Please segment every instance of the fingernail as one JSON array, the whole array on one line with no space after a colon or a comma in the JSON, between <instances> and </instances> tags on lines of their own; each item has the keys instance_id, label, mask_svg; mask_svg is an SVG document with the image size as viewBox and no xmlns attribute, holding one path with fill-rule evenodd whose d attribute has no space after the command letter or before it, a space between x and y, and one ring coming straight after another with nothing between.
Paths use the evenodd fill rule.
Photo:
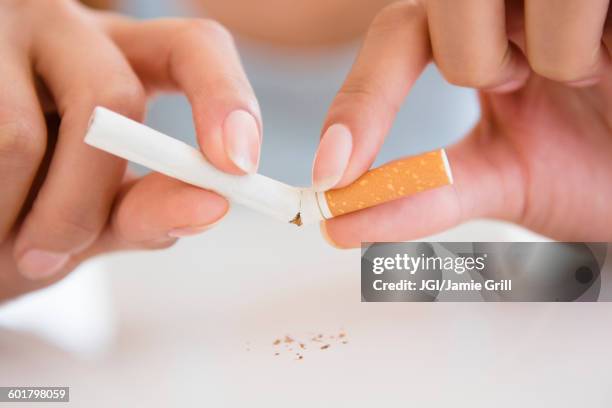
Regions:
<instances>
[{"instance_id":1,"label":"fingernail","mask_svg":"<svg viewBox=\"0 0 612 408\"><path fill-rule=\"evenodd\" d=\"M313 188L316 191L325 191L330 189L336 185L341 179L347 167L352 151L352 137L350 131L345 125L339 124L334 124L328 128L321 139L314 161L312 174Z\"/></svg>"},{"instance_id":2,"label":"fingernail","mask_svg":"<svg viewBox=\"0 0 612 408\"><path fill-rule=\"evenodd\" d=\"M226 117L223 128L224 146L229 157L237 167L247 173L255 173L257 170L260 151L260 138L258 125L254 117L249 112L242 110L235 110Z\"/></svg>"},{"instance_id":3,"label":"fingernail","mask_svg":"<svg viewBox=\"0 0 612 408\"><path fill-rule=\"evenodd\" d=\"M342 247L335 242L333 241L328 232L326 222L321 220L320 225L320 231L322 236L329 245L337 249L347 249Z\"/></svg>"},{"instance_id":4,"label":"fingernail","mask_svg":"<svg viewBox=\"0 0 612 408\"><path fill-rule=\"evenodd\" d=\"M43 279L52 276L65 266L69 259L69 254L33 249L28 251L18 260L18 266L21 273L29 279L34 280Z\"/></svg>"},{"instance_id":5,"label":"fingernail","mask_svg":"<svg viewBox=\"0 0 612 408\"><path fill-rule=\"evenodd\" d=\"M181 238L196 235L200 233L204 232L214 227L222 221L229 210L229 209L220 217L216 220L207 225L197 226L193 226L181 227L170 230L167 235L172 238Z\"/></svg>"},{"instance_id":6,"label":"fingernail","mask_svg":"<svg viewBox=\"0 0 612 408\"><path fill-rule=\"evenodd\" d=\"M173 229L168 232L168 236L174 238L179 238L191 236L196 235L205 231L211 228L215 224L210 224L212 225L208 225L200 227L185 227Z\"/></svg>"}]
</instances>

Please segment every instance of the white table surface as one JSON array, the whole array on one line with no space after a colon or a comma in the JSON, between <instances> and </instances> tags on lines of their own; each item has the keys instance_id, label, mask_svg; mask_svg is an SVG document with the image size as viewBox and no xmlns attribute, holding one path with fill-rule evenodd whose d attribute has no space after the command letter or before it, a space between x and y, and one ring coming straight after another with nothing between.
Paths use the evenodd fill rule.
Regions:
<instances>
[{"instance_id":1,"label":"white table surface","mask_svg":"<svg viewBox=\"0 0 612 408\"><path fill-rule=\"evenodd\" d=\"M132 406L289 407L455 406L478 407L612 407L612 304L425 303L360 303L359 250L337 251L323 242L316 227L299 230L293 226L274 223L237 207L218 228L201 236L186 239L164 252L116 254L84 266L64 285L13 303L12 318L0 319L0 385L62 385L71 387L71 406L96 407ZM522 240L538 238L516 228L490 222L475 222L434 238L450 240ZM344 329L349 344L333 343L328 350L309 348L300 361L285 353L275 357L272 340L285 335L307 340L315 333L334 334ZM14 324L21 309L38 302L39 323L24 328ZM109 293L110 298L99 301L100 293ZM49 334L50 324L59 334Z\"/></svg>"}]
</instances>

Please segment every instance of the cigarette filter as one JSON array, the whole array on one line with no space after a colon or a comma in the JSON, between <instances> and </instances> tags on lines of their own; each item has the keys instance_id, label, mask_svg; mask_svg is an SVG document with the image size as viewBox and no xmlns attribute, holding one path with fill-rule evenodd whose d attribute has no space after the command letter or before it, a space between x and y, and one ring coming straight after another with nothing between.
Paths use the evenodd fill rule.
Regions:
<instances>
[{"instance_id":1,"label":"cigarette filter","mask_svg":"<svg viewBox=\"0 0 612 408\"><path fill-rule=\"evenodd\" d=\"M453 180L445 151L442 149L415 156L405 158L391 162L367 172L351 184L345 187L311 194L309 199L303 198L301 217L303 221L309 221L310 216L316 218L317 211L326 219L349 213L381 204L423 191L452 184ZM317 208L313 209L312 195Z\"/></svg>"},{"instance_id":2,"label":"cigarette filter","mask_svg":"<svg viewBox=\"0 0 612 408\"><path fill-rule=\"evenodd\" d=\"M321 192L291 186L259 174L238 176L225 173L212 166L197 149L105 108L97 106L93 113L85 140L87 144L190 184L216 192L232 201L246 206L285 222L291 222L297 225L307 224L367 208L422 191L452 184L452 174L443 149L395 161L369 171L347 187Z\"/></svg>"}]
</instances>

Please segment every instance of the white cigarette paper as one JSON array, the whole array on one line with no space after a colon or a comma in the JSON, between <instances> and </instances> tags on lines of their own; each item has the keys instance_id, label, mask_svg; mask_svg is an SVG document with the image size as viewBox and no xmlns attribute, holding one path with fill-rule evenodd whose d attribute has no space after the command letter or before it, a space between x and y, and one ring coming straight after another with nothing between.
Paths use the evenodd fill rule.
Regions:
<instances>
[{"instance_id":1,"label":"white cigarette paper","mask_svg":"<svg viewBox=\"0 0 612 408\"><path fill-rule=\"evenodd\" d=\"M259 174L237 176L220 171L208 162L200 151L180 141L107 109L102 107L95 107L85 139L85 143L127 160L147 167L158 172L196 186L216 192L234 202L253 209L285 222L295 219L300 211L302 190Z\"/></svg>"}]
</instances>

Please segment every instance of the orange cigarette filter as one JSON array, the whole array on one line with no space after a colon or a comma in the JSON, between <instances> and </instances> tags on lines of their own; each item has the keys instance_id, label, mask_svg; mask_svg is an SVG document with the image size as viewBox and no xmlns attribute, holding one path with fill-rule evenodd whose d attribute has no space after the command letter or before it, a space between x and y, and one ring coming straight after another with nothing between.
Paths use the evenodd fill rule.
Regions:
<instances>
[{"instance_id":1,"label":"orange cigarette filter","mask_svg":"<svg viewBox=\"0 0 612 408\"><path fill-rule=\"evenodd\" d=\"M439 150L391 162L380 167L370 170L353 183L343 188L335 189L325 192L325 199L331 216L337 216L374 206L423 191L448 185L452 183L452 178L444 150Z\"/></svg>"},{"instance_id":2,"label":"orange cigarette filter","mask_svg":"<svg viewBox=\"0 0 612 408\"><path fill-rule=\"evenodd\" d=\"M303 222L310 223L319 219L328 219L371 207L424 191L452 184L453 180L451 170L444 149L438 150L394 161L369 171L348 186L323 192L302 192L301 211L293 222L299 225Z\"/></svg>"}]
</instances>

